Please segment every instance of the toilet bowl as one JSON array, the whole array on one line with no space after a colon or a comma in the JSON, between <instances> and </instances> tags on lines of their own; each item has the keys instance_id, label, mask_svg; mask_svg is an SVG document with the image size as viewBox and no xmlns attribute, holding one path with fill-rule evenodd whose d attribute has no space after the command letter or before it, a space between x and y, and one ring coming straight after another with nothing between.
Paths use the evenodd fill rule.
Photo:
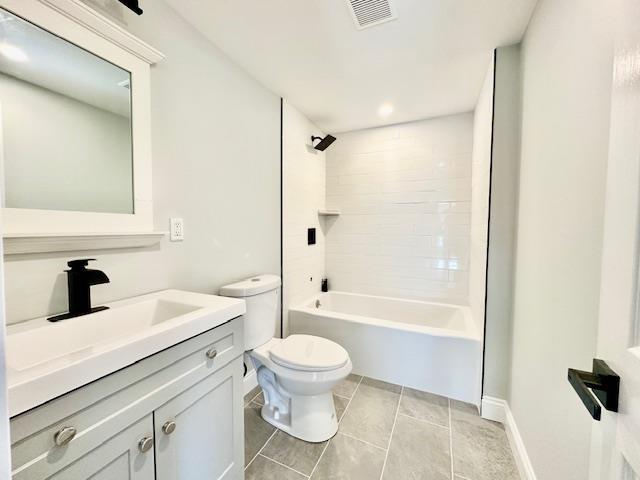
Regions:
<instances>
[{"instance_id":1,"label":"toilet bowl","mask_svg":"<svg viewBox=\"0 0 640 480\"><path fill-rule=\"evenodd\" d=\"M322 442L334 436L338 428L338 422L333 399L332 388L345 379L353 368L347 352L341 346L324 338L306 335L292 335L283 340L275 338L253 350L250 354L257 372L258 382L264 393L264 405L261 412L265 420L280 429L293 436L309 442Z\"/></svg>"},{"instance_id":2,"label":"toilet bowl","mask_svg":"<svg viewBox=\"0 0 640 480\"><path fill-rule=\"evenodd\" d=\"M331 389L346 378L352 370L352 364L347 351L336 343L324 338L308 335L292 335L284 339L274 337L279 305L280 278L274 275L263 275L223 287L220 291L221 295L245 299L247 305L244 324L245 350L249 355L256 370L258 383L263 391L265 401L260 414L264 420L294 437L310 442L323 442L334 436L339 428Z\"/></svg>"}]
</instances>

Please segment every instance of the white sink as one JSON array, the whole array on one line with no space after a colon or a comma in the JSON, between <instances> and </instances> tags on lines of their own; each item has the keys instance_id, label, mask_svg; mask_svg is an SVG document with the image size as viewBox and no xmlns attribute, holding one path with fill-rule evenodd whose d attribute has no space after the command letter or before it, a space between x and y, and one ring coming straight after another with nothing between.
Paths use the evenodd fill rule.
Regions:
<instances>
[{"instance_id":1,"label":"white sink","mask_svg":"<svg viewBox=\"0 0 640 480\"><path fill-rule=\"evenodd\" d=\"M16 415L162 350L217 326L246 312L244 301L230 298L173 290L168 290L108 304L109 309L88 315L52 323L43 318L11 326L7 330L7 360L10 416Z\"/></svg>"}]
</instances>

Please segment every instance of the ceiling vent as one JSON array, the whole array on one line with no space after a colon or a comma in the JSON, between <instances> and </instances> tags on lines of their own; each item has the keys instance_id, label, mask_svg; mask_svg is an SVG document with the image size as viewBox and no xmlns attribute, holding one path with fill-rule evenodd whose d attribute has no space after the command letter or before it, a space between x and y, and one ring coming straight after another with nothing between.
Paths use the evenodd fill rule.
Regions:
<instances>
[{"instance_id":1,"label":"ceiling vent","mask_svg":"<svg viewBox=\"0 0 640 480\"><path fill-rule=\"evenodd\" d=\"M346 0L353 18L358 29L363 29L378 25L396 19L398 14L389 0Z\"/></svg>"}]
</instances>

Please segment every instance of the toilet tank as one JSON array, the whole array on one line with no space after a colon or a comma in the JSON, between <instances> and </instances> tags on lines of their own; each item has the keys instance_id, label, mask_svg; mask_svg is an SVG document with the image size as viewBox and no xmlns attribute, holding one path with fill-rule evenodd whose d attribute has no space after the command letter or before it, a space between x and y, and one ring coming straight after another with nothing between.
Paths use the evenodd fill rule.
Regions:
<instances>
[{"instance_id":1,"label":"toilet tank","mask_svg":"<svg viewBox=\"0 0 640 480\"><path fill-rule=\"evenodd\" d=\"M219 294L223 296L245 299L246 305L246 312L244 316L244 335L245 351L251 350L271 340L275 335L280 303L280 294L281 278L276 275L259 275L221 288Z\"/></svg>"}]
</instances>

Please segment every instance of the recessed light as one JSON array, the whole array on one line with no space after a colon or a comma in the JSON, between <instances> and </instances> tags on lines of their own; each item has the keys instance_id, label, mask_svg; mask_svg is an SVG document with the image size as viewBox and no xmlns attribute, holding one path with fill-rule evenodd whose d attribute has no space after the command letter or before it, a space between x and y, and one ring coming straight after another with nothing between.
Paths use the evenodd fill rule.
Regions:
<instances>
[{"instance_id":1,"label":"recessed light","mask_svg":"<svg viewBox=\"0 0 640 480\"><path fill-rule=\"evenodd\" d=\"M15 62L25 62L29 60L29 59L25 52L17 46L6 43L2 42L4 43L0 43L0 54L1 54L8 59Z\"/></svg>"},{"instance_id":2,"label":"recessed light","mask_svg":"<svg viewBox=\"0 0 640 480\"><path fill-rule=\"evenodd\" d=\"M385 103L379 107L378 112L379 116L383 117L387 117L391 115L393 113L394 109L393 105L389 104L390 103Z\"/></svg>"}]
</instances>

